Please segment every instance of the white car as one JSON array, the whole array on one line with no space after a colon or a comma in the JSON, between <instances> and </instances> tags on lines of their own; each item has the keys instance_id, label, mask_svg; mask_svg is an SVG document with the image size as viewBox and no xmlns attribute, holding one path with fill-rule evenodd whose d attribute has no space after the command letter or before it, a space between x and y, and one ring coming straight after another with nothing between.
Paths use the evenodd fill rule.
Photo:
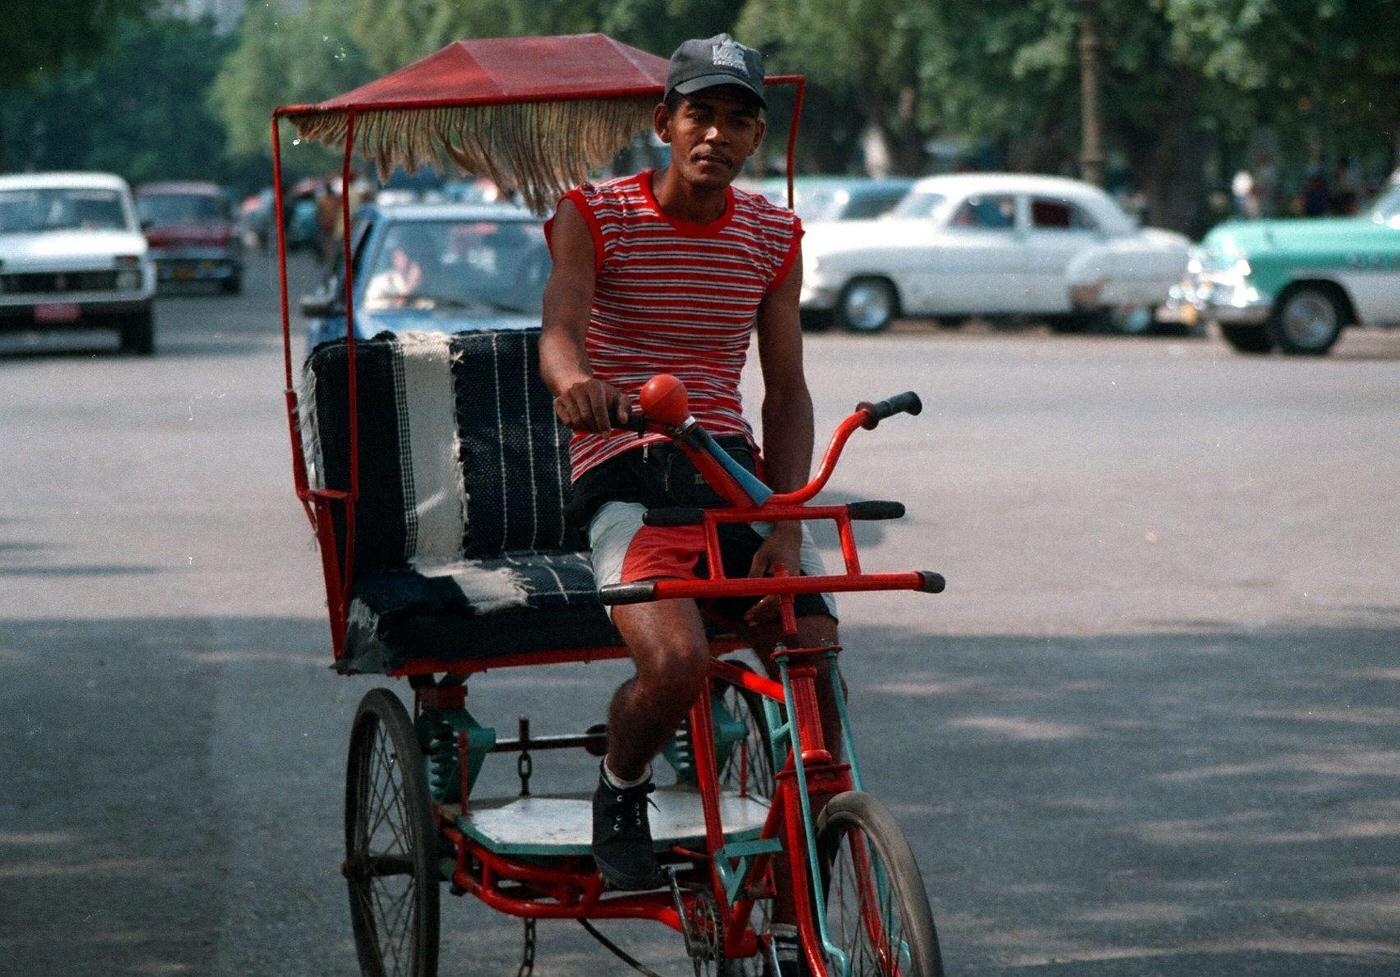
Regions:
<instances>
[{"instance_id":1,"label":"white car","mask_svg":"<svg viewBox=\"0 0 1400 977\"><path fill-rule=\"evenodd\" d=\"M871 333L884 329L896 316L931 317L954 322L968 316L1037 315L1061 326L1101 316L1124 332L1145 332L1154 327L1154 307L1163 304L1186 270L1191 242L1184 236L1163 230L1141 228L1105 192L1089 184L1064 178L1011 174L960 174L922 178L892 213L875 220L809 225L803 244L802 314L805 325L819 328L833 322L853 331Z\"/></svg>"},{"instance_id":2,"label":"white car","mask_svg":"<svg viewBox=\"0 0 1400 977\"><path fill-rule=\"evenodd\" d=\"M154 352L153 300L157 279L128 185L118 176L96 173L51 173L0 176L0 331L60 330L106 328L117 330L122 351L146 356Z\"/></svg>"}]
</instances>

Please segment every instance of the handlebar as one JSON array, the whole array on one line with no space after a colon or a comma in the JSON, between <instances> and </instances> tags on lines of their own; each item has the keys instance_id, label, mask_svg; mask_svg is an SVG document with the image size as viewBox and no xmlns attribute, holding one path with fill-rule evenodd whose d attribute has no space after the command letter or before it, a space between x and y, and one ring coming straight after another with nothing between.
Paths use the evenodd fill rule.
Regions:
<instances>
[{"instance_id":1,"label":"handlebar","mask_svg":"<svg viewBox=\"0 0 1400 977\"><path fill-rule=\"evenodd\" d=\"M823 456L819 471L804 487L785 493L776 493L729 455L691 415L685 385L670 375L660 374L650 379L639 392L640 411L630 412L628 421L615 426L642 434L659 433L672 438L712 487L730 504L730 508L667 507L646 510L642 519L649 526L704 525L707 538L706 546L713 566L721 566L716 526L722 523L835 519L846 568L845 575L812 577L788 575L780 569L777 576L735 579L719 574L707 580L667 580L612 584L599 589L603 604L639 603L662 599L780 595L785 627L792 612L791 600L796 594L830 591L911 590L940 594L944 588L944 577L930 571L866 574L859 567L851 521L902 518L905 506L897 502L865 501L839 505L805 505L825 486L849 437L857 428L874 429L881 421L899 413L920 414L923 404L914 392L904 392L874 403L862 402L837 428Z\"/></svg>"},{"instance_id":2,"label":"handlebar","mask_svg":"<svg viewBox=\"0 0 1400 977\"><path fill-rule=\"evenodd\" d=\"M690 413L686 388L680 380L668 374L657 374L645 383L639 393L640 411L630 412L628 421L616 426L639 433L664 433L679 443L706 479L725 499L738 507L774 505L800 505L815 497L829 480L846 442L857 427L873 431L881 421L898 413L921 414L922 402L914 391L906 391L874 403L862 402L838 427L824 454L816 476L806 486L784 493L777 493L740 465L704 430Z\"/></svg>"}]
</instances>

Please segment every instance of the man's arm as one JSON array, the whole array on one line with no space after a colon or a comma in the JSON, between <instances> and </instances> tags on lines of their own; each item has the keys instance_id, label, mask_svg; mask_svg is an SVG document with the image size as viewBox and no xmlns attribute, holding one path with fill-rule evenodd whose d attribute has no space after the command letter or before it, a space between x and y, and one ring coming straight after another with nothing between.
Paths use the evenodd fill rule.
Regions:
<instances>
[{"instance_id":1,"label":"man's arm","mask_svg":"<svg viewBox=\"0 0 1400 977\"><path fill-rule=\"evenodd\" d=\"M765 298L759 309L756 324L760 365L764 383L764 396L762 405L763 451L769 484L779 493L804 486L809 478L814 439L812 402L805 378L798 304L801 288L801 257L800 250L785 280Z\"/></svg>"},{"instance_id":2,"label":"man's arm","mask_svg":"<svg viewBox=\"0 0 1400 977\"><path fill-rule=\"evenodd\" d=\"M541 377L555 397L554 405L557 417L567 426L580 431L605 432L612 428L613 420L626 421L628 416L626 400L616 388L595 378L588 363L585 344L595 283L594 245L588 226L573 202L566 199L558 206L551 233L553 264L543 295L542 331L539 345Z\"/></svg>"},{"instance_id":3,"label":"man's arm","mask_svg":"<svg viewBox=\"0 0 1400 977\"><path fill-rule=\"evenodd\" d=\"M808 481L814 440L812 404L804 374L798 302L801 288L801 257L800 250L785 280L765 298L759 309L756 324L760 365L764 383L762 411L765 472L769 485L779 493L802 487ZM781 563L790 573L798 573L802 524L794 521L776 522L773 532L756 553L750 569L750 577L769 574L774 564ZM770 617L776 612L776 598L766 597L745 615L751 625Z\"/></svg>"}]
</instances>

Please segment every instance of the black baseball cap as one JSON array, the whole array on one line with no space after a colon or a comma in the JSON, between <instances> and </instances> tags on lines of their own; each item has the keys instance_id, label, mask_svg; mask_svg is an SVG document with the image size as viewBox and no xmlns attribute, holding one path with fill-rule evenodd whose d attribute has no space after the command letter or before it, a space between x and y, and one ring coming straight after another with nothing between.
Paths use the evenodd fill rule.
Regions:
<instances>
[{"instance_id":1,"label":"black baseball cap","mask_svg":"<svg viewBox=\"0 0 1400 977\"><path fill-rule=\"evenodd\" d=\"M670 58L665 94L673 92L686 95L708 88L729 85L736 85L750 91L763 107L767 108L764 90L764 65L761 53L735 41L725 32L710 38L684 41Z\"/></svg>"}]
</instances>

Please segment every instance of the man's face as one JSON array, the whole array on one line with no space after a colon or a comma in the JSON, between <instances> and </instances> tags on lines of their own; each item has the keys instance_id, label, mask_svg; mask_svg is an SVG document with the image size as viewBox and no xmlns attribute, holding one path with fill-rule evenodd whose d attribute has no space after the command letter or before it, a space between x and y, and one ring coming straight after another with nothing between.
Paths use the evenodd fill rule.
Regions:
<instances>
[{"instance_id":1,"label":"man's face","mask_svg":"<svg viewBox=\"0 0 1400 977\"><path fill-rule=\"evenodd\" d=\"M745 160L758 148L765 130L758 106L740 87L723 86L683 96L675 112L670 112L662 103L655 111L654 121L658 136L672 147L672 165L686 182L701 188L718 189L728 186L738 175Z\"/></svg>"}]
</instances>

